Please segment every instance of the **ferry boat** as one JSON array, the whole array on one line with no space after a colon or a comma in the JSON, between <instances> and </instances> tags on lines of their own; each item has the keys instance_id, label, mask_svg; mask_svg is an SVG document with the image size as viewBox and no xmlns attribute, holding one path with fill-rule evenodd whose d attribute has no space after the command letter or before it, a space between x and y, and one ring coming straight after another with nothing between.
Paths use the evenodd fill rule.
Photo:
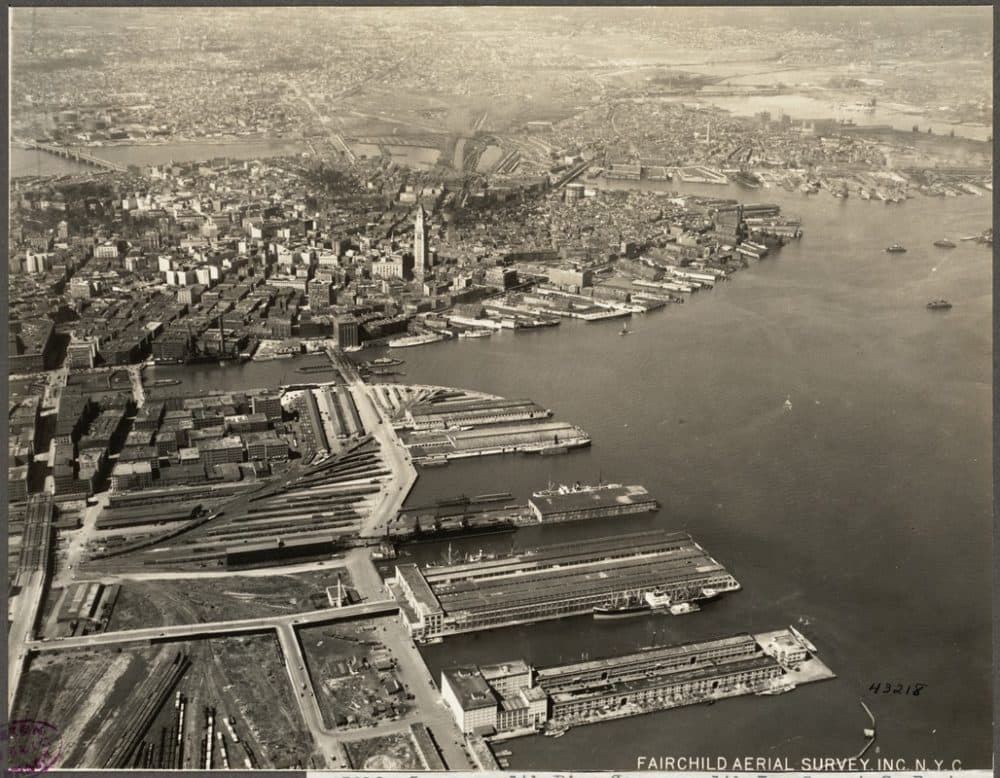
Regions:
<instances>
[{"instance_id":1,"label":"ferry boat","mask_svg":"<svg viewBox=\"0 0 1000 778\"><path fill-rule=\"evenodd\" d=\"M492 335L492 331L487 329L471 329L459 332L458 337L462 339L473 338L480 338L489 337Z\"/></svg>"},{"instance_id":2,"label":"ferry boat","mask_svg":"<svg viewBox=\"0 0 1000 778\"><path fill-rule=\"evenodd\" d=\"M936 299L928 302L926 307L931 310L943 310L952 308L952 304L946 300L942 299Z\"/></svg>"},{"instance_id":3,"label":"ferry boat","mask_svg":"<svg viewBox=\"0 0 1000 778\"><path fill-rule=\"evenodd\" d=\"M933 246L941 248L955 248L957 244L949 239L945 238L941 238L943 239L935 240Z\"/></svg>"},{"instance_id":4,"label":"ferry boat","mask_svg":"<svg viewBox=\"0 0 1000 778\"><path fill-rule=\"evenodd\" d=\"M884 250L887 253L906 253L906 249L898 243L894 243Z\"/></svg>"}]
</instances>

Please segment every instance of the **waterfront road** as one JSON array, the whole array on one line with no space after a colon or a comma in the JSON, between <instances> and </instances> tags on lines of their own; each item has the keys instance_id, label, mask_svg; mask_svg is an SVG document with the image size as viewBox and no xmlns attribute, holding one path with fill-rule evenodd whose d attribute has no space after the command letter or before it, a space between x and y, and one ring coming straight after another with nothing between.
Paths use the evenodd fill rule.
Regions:
<instances>
[{"instance_id":1,"label":"waterfront road","mask_svg":"<svg viewBox=\"0 0 1000 778\"><path fill-rule=\"evenodd\" d=\"M27 574L23 573L19 574L20 591L10 602L11 615L8 634L8 711L12 715L17 689L31 643L45 586L45 571L39 570Z\"/></svg>"},{"instance_id":2,"label":"waterfront road","mask_svg":"<svg viewBox=\"0 0 1000 778\"><path fill-rule=\"evenodd\" d=\"M382 487L377 505L363 521L360 533L361 537L383 537L388 525L398 514L417 479L416 469L408 452L388 418L383 417L370 387L364 383L354 366L346 358L329 349L327 353L331 361L340 371L347 382L362 421L365 431L379 442L381 459L391 472L391 477Z\"/></svg>"},{"instance_id":3,"label":"waterfront road","mask_svg":"<svg viewBox=\"0 0 1000 778\"><path fill-rule=\"evenodd\" d=\"M24 644L33 651L42 651L87 648L138 642L160 642L270 631L285 625L294 626L355 618L385 615L398 612L398 604L393 600L380 600L339 608L330 608L277 617L273 616L250 619L167 626L110 632L44 641L31 641Z\"/></svg>"}]
</instances>

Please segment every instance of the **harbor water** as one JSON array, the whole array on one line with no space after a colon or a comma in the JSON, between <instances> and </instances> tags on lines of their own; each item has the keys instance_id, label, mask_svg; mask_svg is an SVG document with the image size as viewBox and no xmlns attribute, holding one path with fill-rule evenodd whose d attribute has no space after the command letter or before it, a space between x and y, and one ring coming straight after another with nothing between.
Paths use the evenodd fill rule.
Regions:
<instances>
[{"instance_id":1,"label":"harbor water","mask_svg":"<svg viewBox=\"0 0 1000 778\"><path fill-rule=\"evenodd\" d=\"M631 319L629 337L619 336L620 322L565 322L558 328L407 349L404 381L464 387L535 400L593 435L593 447L560 457L497 456L422 471L410 503L427 504L440 497L508 490L521 500L548 482L607 481L645 484L663 505L657 514L540 528L452 544L452 553L495 551L654 527L687 530L740 580L744 588L687 617L647 616L609 623L585 617L455 637L423 651L433 673L451 665L523 658L540 665L597 657L659 645L795 625L811 639L839 678L776 697L731 700L574 729L560 739L533 737L511 741L512 769L635 769L638 755L768 756L790 758L851 756L861 749L868 720L858 701L863 697L878 718L878 738L868 757L960 760L967 769L991 764L991 251L968 241L949 251L933 247L934 239L978 234L991 223L988 198L914 199L897 206L780 191L641 184L777 203L803 220L804 238L683 304ZM869 692L877 684L927 684L918 697ZM415 559L430 561L446 556L446 544L412 546ZM955 305L950 311L928 311L926 301L944 297ZM904 255L883 252L895 240L909 248Z\"/></svg>"},{"instance_id":2,"label":"harbor water","mask_svg":"<svg viewBox=\"0 0 1000 778\"><path fill-rule=\"evenodd\" d=\"M573 729L563 738L528 737L510 742L512 769L635 769L637 756L784 757L849 757L861 749L868 720L858 701L864 699L878 719L878 739L869 757L961 760L963 768L988 767L991 760L991 254L987 247L957 240L990 226L989 198L913 199L897 206L770 190L641 182L636 186L780 203L785 213L801 215L805 236L708 291L629 322L630 336L620 337L621 322L563 321L560 327L440 343L392 352L406 361L400 382L449 385L532 399L592 434L593 447L554 457L491 457L422 470L409 504L427 504L444 497L508 491L521 501L548 482L607 481L644 484L663 504L659 513L526 530L453 542L451 553L494 552L656 527L688 531L741 581L743 589L684 617L646 616L607 623L584 617L455 637L422 650L435 676L446 666L520 658L543 665L632 651L640 648L795 625L811 639L838 678L776 697L742 698ZM295 370L321 356L271 362L152 369L150 378L182 378L184 384L158 391L182 394L324 380ZM438 561L448 553L448 543L409 546L411 560ZM873 684L926 684L918 697L870 692ZM928 311L925 303L939 297L954 303L949 311ZM959 243L952 251L933 247L933 241L946 235ZM886 254L884 248L897 240L909 249L906 254ZM356 357L370 360L387 352L372 349Z\"/></svg>"}]
</instances>

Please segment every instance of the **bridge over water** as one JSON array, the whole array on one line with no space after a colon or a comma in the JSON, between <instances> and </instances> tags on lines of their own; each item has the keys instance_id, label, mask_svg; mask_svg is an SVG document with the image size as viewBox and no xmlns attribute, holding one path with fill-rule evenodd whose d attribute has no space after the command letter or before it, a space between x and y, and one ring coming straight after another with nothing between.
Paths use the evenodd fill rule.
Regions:
<instances>
[{"instance_id":1,"label":"bridge over water","mask_svg":"<svg viewBox=\"0 0 1000 778\"><path fill-rule=\"evenodd\" d=\"M58 156L70 159L85 164L106 169L115 172L124 173L128 171L128 166L110 161L73 147L38 142L33 140L15 139L14 143L25 149L43 151Z\"/></svg>"}]
</instances>

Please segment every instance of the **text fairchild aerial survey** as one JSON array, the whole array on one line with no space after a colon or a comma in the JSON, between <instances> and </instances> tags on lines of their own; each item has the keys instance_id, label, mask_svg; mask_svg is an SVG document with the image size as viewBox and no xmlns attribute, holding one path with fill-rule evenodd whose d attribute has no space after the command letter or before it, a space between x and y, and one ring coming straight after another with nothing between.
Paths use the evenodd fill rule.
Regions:
<instances>
[{"instance_id":1,"label":"text fairchild aerial survey","mask_svg":"<svg viewBox=\"0 0 1000 778\"><path fill-rule=\"evenodd\" d=\"M991 765L991 331L993 41L988 7L456 7L16 8L11 14L8 308L8 723L2 733L10 765L30 774L71 769L428 771L941 772L984 770Z\"/></svg>"}]
</instances>

